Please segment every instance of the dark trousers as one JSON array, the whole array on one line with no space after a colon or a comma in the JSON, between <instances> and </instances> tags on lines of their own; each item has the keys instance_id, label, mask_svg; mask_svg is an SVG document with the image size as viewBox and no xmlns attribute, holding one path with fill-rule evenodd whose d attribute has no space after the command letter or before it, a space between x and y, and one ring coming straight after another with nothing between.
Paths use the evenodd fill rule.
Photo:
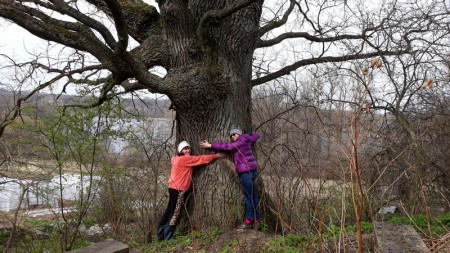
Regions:
<instances>
[{"instance_id":1,"label":"dark trousers","mask_svg":"<svg viewBox=\"0 0 450 253\"><path fill-rule=\"evenodd\" d=\"M170 240L174 238L174 234L177 220L179 216L184 205L186 196L187 196L186 192L177 190L176 189L168 188L169 196L169 201L166 209L164 213L160 219L157 225L157 240L159 241L166 240Z\"/></svg>"},{"instance_id":2,"label":"dark trousers","mask_svg":"<svg viewBox=\"0 0 450 253\"><path fill-rule=\"evenodd\" d=\"M253 169L253 171L241 173L239 176L243 190L244 197L245 201L245 208L246 212L245 217L248 220L252 221L252 222L260 220L260 201L257 192L256 187L256 183L257 171Z\"/></svg>"}]
</instances>

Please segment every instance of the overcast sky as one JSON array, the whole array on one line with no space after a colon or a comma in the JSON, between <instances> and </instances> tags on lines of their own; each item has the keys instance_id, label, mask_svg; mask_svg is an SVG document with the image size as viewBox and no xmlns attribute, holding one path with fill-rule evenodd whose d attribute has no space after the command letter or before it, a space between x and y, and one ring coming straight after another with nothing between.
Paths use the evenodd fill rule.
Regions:
<instances>
[{"instance_id":1,"label":"overcast sky","mask_svg":"<svg viewBox=\"0 0 450 253\"><path fill-rule=\"evenodd\" d=\"M14 24L9 23L3 20L0 23L0 34L1 32L0 41L0 53L5 54L9 56L13 56L18 57L22 60L27 56L26 50L31 50L35 47L37 43L43 43L43 41L30 33L24 29Z\"/></svg>"}]
</instances>

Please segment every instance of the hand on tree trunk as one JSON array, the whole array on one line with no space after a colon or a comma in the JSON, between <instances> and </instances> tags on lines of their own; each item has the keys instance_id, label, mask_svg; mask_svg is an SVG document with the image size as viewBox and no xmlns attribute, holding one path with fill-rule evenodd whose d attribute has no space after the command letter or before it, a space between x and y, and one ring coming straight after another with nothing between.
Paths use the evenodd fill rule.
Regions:
<instances>
[{"instance_id":1,"label":"hand on tree trunk","mask_svg":"<svg viewBox=\"0 0 450 253\"><path fill-rule=\"evenodd\" d=\"M206 148L204 149L208 148L211 148L211 144L206 140L204 140L200 142L200 147L202 148Z\"/></svg>"}]
</instances>

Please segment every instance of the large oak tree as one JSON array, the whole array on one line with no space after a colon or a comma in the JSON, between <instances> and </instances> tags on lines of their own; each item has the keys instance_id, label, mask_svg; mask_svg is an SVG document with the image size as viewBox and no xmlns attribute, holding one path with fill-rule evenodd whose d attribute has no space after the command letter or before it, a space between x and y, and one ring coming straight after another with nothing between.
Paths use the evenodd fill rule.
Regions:
<instances>
[{"instance_id":1,"label":"large oak tree","mask_svg":"<svg viewBox=\"0 0 450 253\"><path fill-rule=\"evenodd\" d=\"M366 10L363 2L354 1L300 0L268 1L256 0L159 0L154 7L148 1L134 0L89 0L83 1L41 0L26 1L0 0L0 17L24 28L37 37L73 50L71 56L58 65L46 65L49 61L33 60L33 67L44 69L53 78L39 84L28 96L17 99L16 112L0 126L0 132L20 111L20 104L34 93L46 87L64 82L64 89L69 86L84 86L95 92L97 99L94 103L81 106L93 107L124 93L131 93L142 90L166 95L172 103L171 108L176 111L177 140L187 140L192 143L195 153L203 152L194 144L203 139L215 140L224 138L231 127L240 126L246 131L252 130L251 111L252 89L258 86L287 75L305 66L331 62L344 62L358 59L414 53L426 33L447 11L441 9L435 10L433 6L401 4L393 1L379 9ZM236 202L241 195L239 187L228 173L230 164L221 160L213 166L215 170L199 170L195 175L195 203L193 207L191 223L203 228L212 225L225 227L239 215L240 210L236 209ZM289 55L284 63L276 62L278 58L267 53L269 48L279 48L281 54ZM163 77L154 71L157 67L164 69Z\"/></svg>"}]
</instances>

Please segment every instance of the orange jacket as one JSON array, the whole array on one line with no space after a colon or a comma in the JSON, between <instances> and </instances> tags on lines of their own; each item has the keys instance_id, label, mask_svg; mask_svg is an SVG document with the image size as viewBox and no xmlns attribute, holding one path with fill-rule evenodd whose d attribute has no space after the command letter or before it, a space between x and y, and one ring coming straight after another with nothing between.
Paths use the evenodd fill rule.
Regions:
<instances>
[{"instance_id":1,"label":"orange jacket","mask_svg":"<svg viewBox=\"0 0 450 253\"><path fill-rule=\"evenodd\" d=\"M169 181L169 188L183 191L187 191L191 185L192 179L193 166L203 165L209 163L215 159L220 157L216 154L212 154L210 155L206 155L192 156L188 155L182 156L175 156L171 158L172 167L170 176Z\"/></svg>"}]
</instances>

